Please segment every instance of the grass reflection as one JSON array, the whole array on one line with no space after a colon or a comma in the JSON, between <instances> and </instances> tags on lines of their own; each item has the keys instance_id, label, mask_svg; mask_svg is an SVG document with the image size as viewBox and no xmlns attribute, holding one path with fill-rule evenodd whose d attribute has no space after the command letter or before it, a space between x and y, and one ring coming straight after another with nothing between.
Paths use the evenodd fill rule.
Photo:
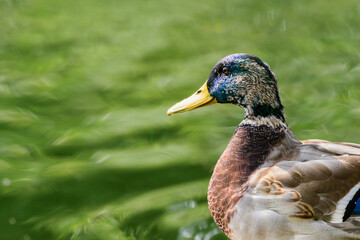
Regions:
<instances>
[{"instance_id":1,"label":"grass reflection","mask_svg":"<svg viewBox=\"0 0 360 240\"><path fill-rule=\"evenodd\" d=\"M206 198L207 185L214 165L242 117L242 111L233 106L217 105L182 115L167 117L166 110L176 102L191 94L202 85L214 64L225 55L237 52L247 52L257 55L270 64L278 79L281 94L290 125L299 138L320 138L336 141L359 142L360 131L359 48L358 2L354 0L341 3L320 1L275 2L243 1L147 1L83 1L8 0L0 2L0 213L0 239L32 239L154 239L205 240L226 239L213 222L207 209Z\"/></svg>"}]
</instances>

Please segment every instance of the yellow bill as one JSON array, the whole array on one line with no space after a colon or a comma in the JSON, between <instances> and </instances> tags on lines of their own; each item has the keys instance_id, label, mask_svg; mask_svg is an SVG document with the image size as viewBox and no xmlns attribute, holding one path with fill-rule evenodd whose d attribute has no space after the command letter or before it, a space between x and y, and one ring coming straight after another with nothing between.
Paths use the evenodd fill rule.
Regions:
<instances>
[{"instance_id":1,"label":"yellow bill","mask_svg":"<svg viewBox=\"0 0 360 240\"><path fill-rule=\"evenodd\" d=\"M205 82L205 84L196 92L191 96L190 97L185 99L171 107L167 112L169 116L176 113L180 113L193 110L202 107L211 105L217 103L215 97L211 97L208 91L207 86L207 82Z\"/></svg>"}]
</instances>

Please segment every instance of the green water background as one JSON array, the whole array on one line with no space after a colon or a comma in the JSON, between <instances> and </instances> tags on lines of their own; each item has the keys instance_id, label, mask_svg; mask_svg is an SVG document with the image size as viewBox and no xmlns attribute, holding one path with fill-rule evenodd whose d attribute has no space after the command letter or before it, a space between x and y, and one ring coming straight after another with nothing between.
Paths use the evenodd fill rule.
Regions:
<instances>
[{"instance_id":1,"label":"green water background","mask_svg":"<svg viewBox=\"0 0 360 240\"><path fill-rule=\"evenodd\" d=\"M207 186L213 167L243 115L243 111L234 106L220 104L188 113L166 117L166 111L171 105L193 93L203 84L214 64L221 58L231 53L244 52L255 54L268 63L278 79L281 96L290 126L300 139L317 138L338 141L360 142L360 4L358 0L338 1L310 0L298 1L210 0L154 1L94 0L60 1L38 0L0 0L0 240L50 240L54 239L91 240L134 239L205 240L226 239L213 222L207 209L206 196Z\"/></svg>"}]
</instances>

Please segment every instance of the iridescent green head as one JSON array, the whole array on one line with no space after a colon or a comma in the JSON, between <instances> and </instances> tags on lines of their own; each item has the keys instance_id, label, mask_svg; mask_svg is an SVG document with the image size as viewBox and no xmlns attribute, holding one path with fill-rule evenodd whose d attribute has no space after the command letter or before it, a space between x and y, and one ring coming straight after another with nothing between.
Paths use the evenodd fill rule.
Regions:
<instances>
[{"instance_id":1,"label":"iridescent green head","mask_svg":"<svg viewBox=\"0 0 360 240\"><path fill-rule=\"evenodd\" d=\"M258 57L248 54L232 54L222 59L214 66L206 83L195 93L190 97L180 102L169 109L168 114L172 114L191 110L218 102L219 103L231 103L245 108L245 118L275 117L285 123L283 111L283 107L280 100L276 79L274 75L270 70L269 66L263 62Z\"/></svg>"},{"instance_id":2,"label":"iridescent green head","mask_svg":"<svg viewBox=\"0 0 360 240\"><path fill-rule=\"evenodd\" d=\"M284 121L284 116L282 111L283 107L280 100L277 84L277 80L267 64L266 64L257 57L249 54L232 54L222 59L216 64L211 72L207 82L207 86L210 96L214 97L220 103L230 103L235 104L244 108L246 112L246 117L258 116L265 117L272 115Z\"/></svg>"}]
</instances>

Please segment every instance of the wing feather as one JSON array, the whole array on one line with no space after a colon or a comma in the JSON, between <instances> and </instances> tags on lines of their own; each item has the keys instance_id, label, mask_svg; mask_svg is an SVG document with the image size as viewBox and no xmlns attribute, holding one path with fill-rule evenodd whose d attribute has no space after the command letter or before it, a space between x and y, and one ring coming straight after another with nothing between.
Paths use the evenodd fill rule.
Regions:
<instances>
[{"instance_id":1,"label":"wing feather","mask_svg":"<svg viewBox=\"0 0 360 240\"><path fill-rule=\"evenodd\" d=\"M342 217L351 194L355 194L358 185L360 181L360 145L347 143L335 143L319 140L306 140L296 151L289 154L289 160L281 161L270 167L261 169L250 179L250 186L253 191L260 199L264 198L268 199L267 203L267 207L281 214L291 217L304 220L311 219L322 220L333 223L337 223L342 221Z\"/></svg>"}]
</instances>

